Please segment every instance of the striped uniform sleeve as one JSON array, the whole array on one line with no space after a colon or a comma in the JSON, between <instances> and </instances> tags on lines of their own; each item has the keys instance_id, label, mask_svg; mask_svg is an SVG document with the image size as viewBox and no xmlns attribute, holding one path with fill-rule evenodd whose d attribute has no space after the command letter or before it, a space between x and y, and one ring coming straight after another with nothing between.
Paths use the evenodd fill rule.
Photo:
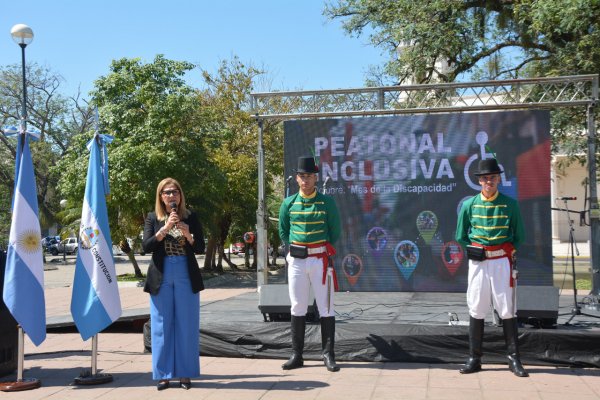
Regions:
<instances>
[{"instance_id":1,"label":"striped uniform sleeve","mask_svg":"<svg viewBox=\"0 0 600 400\"><path fill-rule=\"evenodd\" d=\"M463 203L458 217L455 238L458 242L464 246L470 245L471 243L469 236L471 226L470 217L470 208L473 202L474 197Z\"/></svg>"},{"instance_id":2,"label":"striped uniform sleeve","mask_svg":"<svg viewBox=\"0 0 600 400\"><path fill-rule=\"evenodd\" d=\"M284 243L289 244L290 225L289 208L289 201L285 198L280 207L279 214L279 222L278 227L279 231L279 235L281 239Z\"/></svg>"}]
</instances>

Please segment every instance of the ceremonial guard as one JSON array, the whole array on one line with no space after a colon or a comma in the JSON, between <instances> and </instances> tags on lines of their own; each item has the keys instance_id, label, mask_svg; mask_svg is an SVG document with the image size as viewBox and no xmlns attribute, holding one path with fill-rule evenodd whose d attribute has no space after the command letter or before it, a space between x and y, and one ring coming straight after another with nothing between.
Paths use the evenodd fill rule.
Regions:
<instances>
[{"instance_id":1,"label":"ceremonial guard","mask_svg":"<svg viewBox=\"0 0 600 400\"><path fill-rule=\"evenodd\" d=\"M470 314L469 335L470 356L460 373L466 374L481 371L482 346L484 327L484 319L492 304L502 319L503 330L507 348L509 369L518 377L528 376L520 361L518 346L518 334L516 314L516 250L524 240L524 229L518 202L498 191L502 171L499 166L496 158L480 160L477 176L482 189L480 193L465 201L461 208L457 223L456 240L466 247L469 260L467 299Z\"/></svg>"},{"instance_id":2,"label":"ceremonial guard","mask_svg":"<svg viewBox=\"0 0 600 400\"><path fill-rule=\"evenodd\" d=\"M291 310L292 355L288 361L281 366L285 370L295 369L303 366L303 352L310 286L312 286L321 320L322 356L328 371L340 371L335 361L334 346L335 326L334 293L338 286L331 258L336 253L333 245L339 237L341 230L338 209L332 198L318 192L316 187L318 168L313 157L299 157L296 173L296 180L299 186L299 192L286 198L281 205L279 215L279 233L282 240L289 244L290 250L287 256Z\"/></svg>"}]
</instances>

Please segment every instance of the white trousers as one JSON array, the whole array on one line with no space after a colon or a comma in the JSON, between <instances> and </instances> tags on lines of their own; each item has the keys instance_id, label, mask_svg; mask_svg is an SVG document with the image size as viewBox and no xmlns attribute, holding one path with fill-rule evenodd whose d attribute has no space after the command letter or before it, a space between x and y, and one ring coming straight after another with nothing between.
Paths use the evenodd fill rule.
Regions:
<instances>
[{"instance_id":1,"label":"white trousers","mask_svg":"<svg viewBox=\"0 0 600 400\"><path fill-rule=\"evenodd\" d=\"M501 318L506 319L514 318L516 314L514 300L514 292L515 288L510 288L510 276L511 272L510 265L508 258L503 258L480 261L469 260L469 266L467 296L467 304L469 309L469 313L473 318L480 319L484 319L492 304Z\"/></svg>"},{"instance_id":2,"label":"white trousers","mask_svg":"<svg viewBox=\"0 0 600 400\"><path fill-rule=\"evenodd\" d=\"M323 285L323 260L316 257L309 257L305 259L294 258L288 254L286 258L288 263L289 292L291 304L291 315L296 316L305 316L307 312L310 293L310 286L312 286L318 310L321 317L328 317L335 316L334 303L334 296L335 290L333 281L332 270L328 269L328 273L331 284L329 295L327 281Z\"/></svg>"}]
</instances>

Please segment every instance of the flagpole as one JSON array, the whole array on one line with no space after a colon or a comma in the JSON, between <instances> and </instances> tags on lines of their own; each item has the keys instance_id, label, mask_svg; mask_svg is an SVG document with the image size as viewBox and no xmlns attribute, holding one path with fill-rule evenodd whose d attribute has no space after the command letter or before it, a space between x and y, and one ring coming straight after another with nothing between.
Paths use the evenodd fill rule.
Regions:
<instances>
[{"instance_id":1,"label":"flagpole","mask_svg":"<svg viewBox=\"0 0 600 400\"><path fill-rule=\"evenodd\" d=\"M24 331L20 324L18 327L18 359L17 378L17 382L19 388L14 390L28 390L38 388L41 386L41 381L36 378L23 378L24 360Z\"/></svg>"},{"instance_id":2,"label":"flagpole","mask_svg":"<svg viewBox=\"0 0 600 400\"><path fill-rule=\"evenodd\" d=\"M18 327L18 354L17 377L17 382L23 381L24 354L24 332L21 326L19 324Z\"/></svg>"},{"instance_id":3,"label":"flagpole","mask_svg":"<svg viewBox=\"0 0 600 400\"><path fill-rule=\"evenodd\" d=\"M24 360L24 332L22 326L17 324L18 334L17 376L17 380L15 381L0 382L0 391L9 392L22 391L34 389L41 387L41 380L34 378L23 378Z\"/></svg>"},{"instance_id":4,"label":"flagpole","mask_svg":"<svg viewBox=\"0 0 600 400\"><path fill-rule=\"evenodd\" d=\"M79 376L75 378L73 383L77 385L94 385L107 383L113 381L113 378L111 374L102 374L97 372L97 356L98 336L97 334L92 337L92 351L91 366L91 370L82 372Z\"/></svg>"},{"instance_id":5,"label":"flagpole","mask_svg":"<svg viewBox=\"0 0 600 400\"><path fill-rule=\"evenodd\" d=\"M92 341L92 360L91 371L92 375L96 375L97 373L97 348L98 336L97 334L93 336Z\"/></svg>"}]
</instances>

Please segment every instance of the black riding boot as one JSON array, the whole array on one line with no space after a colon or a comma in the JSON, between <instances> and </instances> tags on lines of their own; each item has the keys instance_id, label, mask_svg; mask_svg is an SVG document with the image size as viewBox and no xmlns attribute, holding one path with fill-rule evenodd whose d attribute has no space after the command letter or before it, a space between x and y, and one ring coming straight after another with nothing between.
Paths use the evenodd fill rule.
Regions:
<instances>
[{"instance_id":1,"label":"black riding boot","mask_svg":"<svg viewBox=\"0 0 600 400\"><path fill-rule=\"evenodd\" d=\"M511 371L518 377L528 377L529 375L526 371L521 363L518 347L518 337L517 318L503 319L503 329L507 348L508 358L508 364Z\"/></svg>"},{"instance_id":2,"label":"black riding boot","mask_svg":"<svg viewBox=\"0 0 600 400\"><path fill-rule=\"evenodd\" d=\"M291 356L287 362L282 365L282 369L289 370L302 367L303 365L303 357L302 357L304 345L305 334L306 316L293 316L292 314L291 319L292 350L293 351Z\"/></svg>"},{"instance_id":3,"label":"black riding boot","mask_svg":"<svg viewBox=\"0 0 600 400\"><path fill-rule=\"evenodd\" d=\"M477 319L470 316L469 331L469 342L470 356L465 365L459 372L462 374L468 374L481 371L482 346L484 329L484 319Z\"/></svg>"},{"instance_id":4,"label":"black riding boot","mask_svg":"<svg viewBox=\"0 0 600 400\"><path fill-rule=\"evenodd\" d=\"M340 370L335 361L334 345L335 329L335 317L321 317L322 354L323 359L327 370L331 372L335 372Z\"/></svg>"}]
</instances>

